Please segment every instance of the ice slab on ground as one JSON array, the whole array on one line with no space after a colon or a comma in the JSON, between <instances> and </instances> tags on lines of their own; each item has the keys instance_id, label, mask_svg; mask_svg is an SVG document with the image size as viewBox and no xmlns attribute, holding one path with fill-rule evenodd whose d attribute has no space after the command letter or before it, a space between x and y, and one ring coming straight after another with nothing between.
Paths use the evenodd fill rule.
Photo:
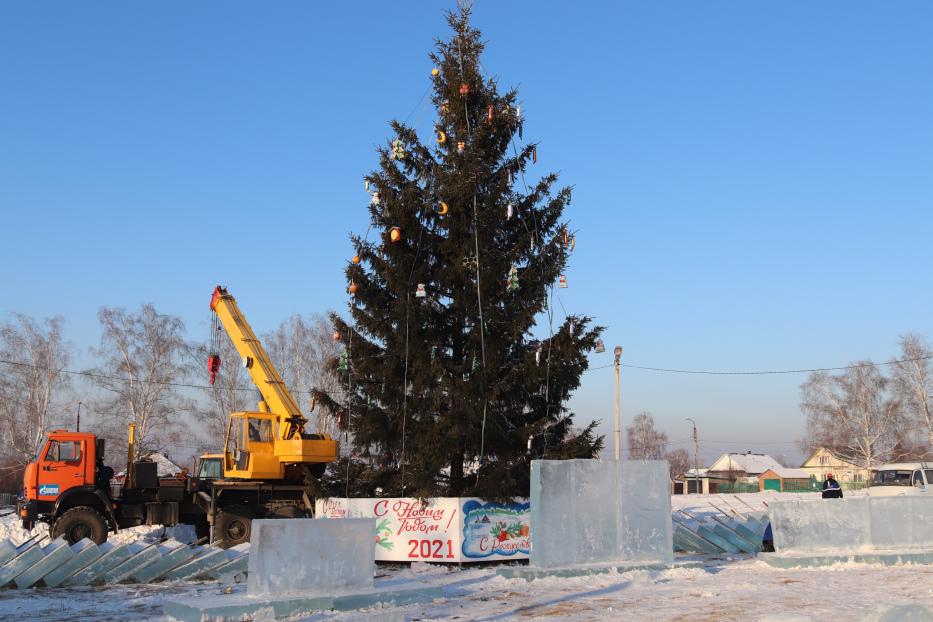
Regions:
<instances>
[{"instance_id":1,"label":"ice slab on ground","mask_svg":"<svg viewBox=\"0 0 933 622\"><path fill-rule=\"evenodd\" d=\"M212 547L201 547L195 550L195 556L190 560L178 566L169 572L164 577L166 581L174 581L179 580L192 579L229 561L224 550Z\"/></svg>"},{"instance_id":2,"label":"ice slab on ground","mask_svg":"<svg viewBox=\"0 0 933 622\"><path fill-rule=\"evenodd\" d=\"M9 540L3 540L0 544L0 567L1 567L14 557L17 555L17 547Z\"/></svg>"},{"instance_id":3,"label":"ice slab on ground","mask_svg":"<svg viewBox=\"0 0 933 622\"><path fill-rule=\"evenodd\" d=\"M94 582L108 570L125 561L133 554L129 544L116 544L112 542L105 542L98 546L100 553L98 559L76 573L64 582L63 586L87 586Z\"/></svg>"},{"instance_id":4,"label":"ice slab on ground","mask_svg":"<svg viewBox=\"0 0 933 622\"><path fill-rule=\"evenodd\" d=\"M364 589L345 591L341 590L320 595L305 594L288 596L233 594L176 601L166 600L163 604L163 612L174 619L187 622L261 620L284 618L304 617L314 612L347 611L380 606L397 606L443 598L446 586L413 581L401 583L380 584ZM370 520L366 519L334 519L326 521L306 521L311 522L335 522L339 520ZM362 619L372 619L369 612L365 612ZM279 522L302 519L278 519ZM368 554L372 557L373 552L371 546ZM374 615L379 616L381 612L376 611ZM373 527L373 540L376 533ZM386 611L392 615L396 612Z\"/></svg>"},{"instance_id":5,"label":"ice slab on ground","mask_svg":"<svg viewBox=\"0 0 933 622\"><path fill-rule=\"evenodd\" d=\"M188 560L194 555L194 551L185 544L174 540L170 540L162 544L158 545L160 557L149 563L136 569L130 576L135 582L147 583L155 580L182 563Z\"/></svg>"},{"instance_id":6,"label":"ice slab on ground","mask_svg":"<svg viewBox=\"0 0 933 622\"><path fill-rule=\"evenodd\" d=\"M11 582L18 576L37 563L44 557L42 547L34 542L29 542L17 547L16 555L0 568L0 588Z\"/></svg>"},{"instance_id":7,"label":"ice slab on ground","mask_svg":"<svg viewBox=\"0 0 933 622\"><path fill-rule=\"evenodd\" d=\"M668 467L666 461L614 461L578 460L542 461L534 460L531 467L532 565L539 568L568 566L575 564L613 563L630 561L669 562L673 560L673 541Z\"/></svg>"},{"instance_id":8,"label":"ice slab on ground","mask_svg":"<svg viewBox=\"0 0 933 622\"><path fill-rule=\"evenodd\" d=\"M783 501L773 503L770 508L775 548L779 553L806 554L810 553L928 551L933 550L933 497L898 496L894 497L865 497L850 499Z\"/></svg>"},{"instance_id":9,"label":"ice slab on ground","mask_svg":"<svg viewBox=\"0 0 933 622\"><path fill-rule=\"evenodd\" d=\"M22 589L29 588L39 581L47 574L66 562L72 557L72 551L70 545L62 538L54 541L42 548L43 558L16 577L15 582L18 588Z\"/></svg>"},{"instance_id":10,"label":"ice slab on ground","mask_svg":"<svg viewBox=\"0 0 933 622\"><path fill-rule=\"evenodd\" d=\"M89 539L85 538L72 545L72 558L45 576L43 581L47 587L56 587L60 585L74 574L94 562L101 554L98 546Z\"/></svg>"},{"instance_id":11,"label":"ice slab on ground","mask_svg":"<svg viewBox=\"0 0 933 622\"><path fill-rule=\"evenodd\" d=\"M326 594L334 590L365 589L373 586L375 566L373 550L376 531L376 519L357 518L324 520L290 519L262 519L253 521L248 562L248 592L251 596L300 592Z\"/></svg>"},{"instance_id":12,"label":"ice slab on ground","mask_svg":"<svg viewBox=\"0 0 933 622\"><path fill-rule=\"evenodd\" d=\"M862 498L826 499L794 501L778 501L771 504L770 513L775 549L779 551L819 551L858 550L869 547L871 542L869 497Z\"/></svg>"},{"instance_id":13,"label":"ice slab on ground","mask_svg":"<svg viewBox=\"0 0 933 622\"><path fill-rule=\"evenodd\" d=\"M887 549L913 548L918 549L933 549L933 496L896 496L894 497L869 497L871 534L871 543L873 547Z\"/></svg>"}]
</instances>

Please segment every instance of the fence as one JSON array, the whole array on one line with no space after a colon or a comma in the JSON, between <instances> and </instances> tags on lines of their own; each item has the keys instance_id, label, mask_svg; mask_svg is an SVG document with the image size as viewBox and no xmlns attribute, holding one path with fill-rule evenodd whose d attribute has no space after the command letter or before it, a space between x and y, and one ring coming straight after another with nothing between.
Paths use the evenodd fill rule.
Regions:
<instances>
[{"instance_id":1,"label":"fence","mask_svg":"<svg viewBox=\"0 0 933 622\"><path fill-rule=\"evenodd\" d=\"M759 485L756 483L734 482L724 482L717 485L715 493L744 493L759 492Z\"/></svg>"},{"instance_id":2,"label":"fence","mask_svg":"<svg viewBox=\"0 0 933 622\"><path fill-rule=\"evenodd\" d=\"M12 506L16 504L17 498L17 493L0 493L0 507L8 506Z\"/></svg>"}]
</instances>

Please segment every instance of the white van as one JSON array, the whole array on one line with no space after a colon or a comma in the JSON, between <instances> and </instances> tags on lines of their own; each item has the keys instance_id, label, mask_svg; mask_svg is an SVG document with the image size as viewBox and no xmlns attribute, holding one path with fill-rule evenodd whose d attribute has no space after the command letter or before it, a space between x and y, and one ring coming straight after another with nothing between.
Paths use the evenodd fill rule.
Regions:
<instances>
[{"instance_id":1,"label":"white van","mask_svg":"<svg viewBox=\"0 0 933 622\"><path fill-rule=\"evenodd\" d=\"M867 493L872 497L916 495L933 495L933 465L926 463L891 463L883 465L876 470Z\"/></svg>"}]
</instances>

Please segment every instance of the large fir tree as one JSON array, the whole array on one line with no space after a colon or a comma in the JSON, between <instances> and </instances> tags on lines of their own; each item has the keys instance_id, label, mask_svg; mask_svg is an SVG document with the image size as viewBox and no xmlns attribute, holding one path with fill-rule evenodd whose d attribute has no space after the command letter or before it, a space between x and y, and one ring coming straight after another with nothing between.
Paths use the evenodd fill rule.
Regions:
<instances>
[{"instance_id":1,"label":"large fir tree","mask_svg":"<svg viewBox=\"0 0 933 622\"><path fill-rule=\"evenodd\" d=\"M574 242L561 215L571 199L571 188L552 189L558 175L549 173L533 185L525 186L525 172L536 162L536 143L516 148L523 122L515 89L500 95L495 80L482 76L480 32L469 25L469 9L448 15L453 38L435 43L432 100L437 112L435 133L425 145L412 128L393 120L394 135L380 151L380 167L364 178L370 194L371 234L351 237L357 254L347 266L352 324L334 314L335 331L344 343L346 354L333 364L343 383L343 395L317 394L319 404L348 424L353 456L330 470L325 484L332 494L407 496L475 495L496 498L528 494L530 458L590 458L603 446L594 433L595 423L577 431L565 404L588 365L585 353L596 347L602 327L589 327L590 317L567 316L560 325L554 325L553 290L566 266ZM536 319L545 318L544 339L532 338Z\"/></svg>"}]
</instances>

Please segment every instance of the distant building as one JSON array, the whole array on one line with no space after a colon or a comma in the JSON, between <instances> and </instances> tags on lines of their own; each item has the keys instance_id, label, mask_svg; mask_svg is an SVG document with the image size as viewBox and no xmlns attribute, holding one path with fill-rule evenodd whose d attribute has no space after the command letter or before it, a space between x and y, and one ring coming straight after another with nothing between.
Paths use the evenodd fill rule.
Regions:
<instances>
[{"instance_id":1,"label":"distant building","mask_svg":"<svg viewBox=\"0 0 933 622\"><path fill-rule=\"evenodd\" d=\"M772 490L778 492L799 492L804 491L817 490L817 486L816 481L809 472L803 469L799 469L783 467L768 469L758 477L759 491Z\"/></svg>"},{"instance_id":2,"label":"distant building","mask_svg":"<svg viewBox=\"0 0 933 622\"><path fill-rule=\"evenodd\" d=\"M855 487L865 486L871 481L872 469L867 469L855 463L853 459L842 456L838 453L824 447L819 447L803 462L800 468L821 482L826 478L827 474L832 473L837 481L844 486Z\"/></svg>"}]
</instances>

